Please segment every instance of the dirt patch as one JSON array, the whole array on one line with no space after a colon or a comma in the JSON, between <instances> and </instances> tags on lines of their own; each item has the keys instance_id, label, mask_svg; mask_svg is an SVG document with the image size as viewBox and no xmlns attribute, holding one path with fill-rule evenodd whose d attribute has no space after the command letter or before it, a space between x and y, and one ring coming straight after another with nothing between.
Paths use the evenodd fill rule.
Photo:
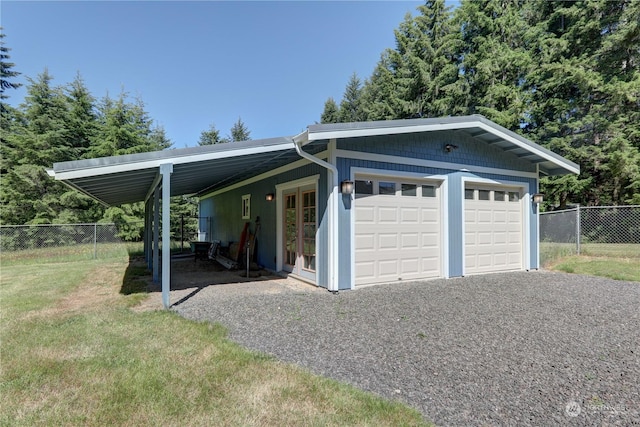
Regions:
<instances>
[{"instance_id":1,"label":"dirt patch","mask_svg":"<svg viewBox=\"0 0 640 427\"><path fill-rule=\"evenodd\" d=\"M193 258L172 260L170 303L174 305L178 305L204 289L215 293L221 296L249 294L274 294L286 292L315 292L323 289L292 278L280 276L266 270L250 271L250 277L246 277L246 271L228 270L213 261L200 261L194 262ZM149 283L149 297L131 309L138 312L163 309L161 288L159 284Z\"/></svg>"},{"instance_id":2,"label":"dirt patch","mask_svg":"<svg viewBox=\"0 0 640 427\"><path fill-rule=\"evenodd\" d=\"M75 290L61 298L53 306L40 310L28 312L25 317L25 319L77 314L95 310L95 309L108 304L118 299L118 292L122 282L122 273L118 264L100 266L91 271L79 286Z\"/></svg>"}]
</instances>

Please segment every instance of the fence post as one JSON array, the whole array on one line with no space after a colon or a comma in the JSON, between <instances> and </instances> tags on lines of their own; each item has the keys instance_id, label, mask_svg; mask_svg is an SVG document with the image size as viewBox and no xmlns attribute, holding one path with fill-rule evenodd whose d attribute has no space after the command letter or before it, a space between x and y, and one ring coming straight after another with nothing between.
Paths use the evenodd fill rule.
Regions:
<instances>
[{"instance_id":1,"label":"fence post","mask_svg":"<svg viewBox=\"0 0 640 427\"><path fill-rule=\"evenodd\" d=\"M97 223L94 223L94 259L97 259Z\"/></svg>"},{"instance_id":2,"label":"fence post","mask_svg":"<svg viewBox=\"0 0 640 427\"><path fill-rule=\"evenodd\" d=\"M580 255L581 251L580 245L581 225L580 206L578 203L576 211L576 243L577 255Z\"/></svg>"}]
</instances>

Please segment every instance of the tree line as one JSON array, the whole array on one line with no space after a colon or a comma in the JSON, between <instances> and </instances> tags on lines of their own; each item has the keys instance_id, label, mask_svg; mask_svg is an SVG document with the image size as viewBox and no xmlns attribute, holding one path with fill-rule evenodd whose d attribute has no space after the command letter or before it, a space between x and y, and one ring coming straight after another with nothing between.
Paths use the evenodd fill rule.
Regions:
<instances>
[{"instance_id":1,"label":"tree line","mask_svg":"<svg viewBox=\"0 0 640 427\"><path fill-rule=\"evenodd\" d=\"M79 73L71 83L56 85L47 68L35 78L26 77L26 95L19 107L13 107L6 102L12 89L22 86L15 81L20 74L10 60L10 50L4 43L5 34L0 32L0 206L0 224L60 224L106 222L114 222L119 225L121 236L131 240L140 239L143 226L144 208L142 202L107 208L95 200L49 177L46 170L56 162L165 150L173 146L161 125L156 125L146 110L143 100L132 98L124 91L114 98L108 94L99 99L92 95ZM240 117L232 127L229 135L222 137L214 125L200 135L199 145L238 141L250 139L250 131ZM172 229L178 229L183 218L187 218L188 227L196 228L197 201L187 196L172 198Z\"/></svg>"},{"instance_id":2,"label":"tree line","mask_svg":"<svg viewBox=\"0 0 640 427\"><path fill-rule=\"evenodd\" d=\"M547 207L565 207L569 204L600 205L640 204L640 0L553 1L549 0L464 0L453 10L442 0L429 0L418 8L415 16L408 14L395 31L395 47L384 51L371 75L363 81L355 74L350 77L340 103L330 97L325 103L320 122L325 123L481 114L493 121L581 165L581 175L543 178L542 187L547 196Z\"/></svg>"}]
</instances>

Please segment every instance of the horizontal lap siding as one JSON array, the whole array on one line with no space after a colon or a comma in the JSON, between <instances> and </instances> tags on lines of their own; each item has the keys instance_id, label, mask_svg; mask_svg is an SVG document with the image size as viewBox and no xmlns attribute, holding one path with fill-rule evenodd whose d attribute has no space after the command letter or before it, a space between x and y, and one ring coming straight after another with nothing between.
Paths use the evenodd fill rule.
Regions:
<instances>
[{"instance_id":1,"label":"horizontal lap siding","mask_svg":"<svg viewBox=\"0 0 640 427\"><path fill-rule=\"evenodd\" d=\"M276 185L319 174L318 187L318 234L324 237L319 239L320 246L317 247L317 273L318 283L326 287L327 279L327 273L325 269L327 257L326 235L327 229L327 174L326 169L314 164L310 164L212 197L205 198L200 201L200 216L212 218L207 229L203 229L203 223L207 220L201 220L201 231L207 231L207 240L221 240L225 246L230 241L238 241L243 227L248 220L242 219L241 210L241 203L242 195L251 194L251 222L253 227L257 215L261 218L261 227L258 237L258 263L272 270L276 269L277 240L276 231L277 214L275 201L265 201L265 194L276 192Z\"/></svg>"}]
</instances>

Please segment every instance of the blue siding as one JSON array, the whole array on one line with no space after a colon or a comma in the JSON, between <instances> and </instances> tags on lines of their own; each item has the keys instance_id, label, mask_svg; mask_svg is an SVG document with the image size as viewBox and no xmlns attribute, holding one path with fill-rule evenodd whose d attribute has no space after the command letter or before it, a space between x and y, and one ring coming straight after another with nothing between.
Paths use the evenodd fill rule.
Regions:
<instances>
[{"instance_id":1,"label":"blue siding","mask_svg":"<svg viewBox=\"0 0 640 427\"><path fill-rule=\"evenodd\" d=\"M326 170L318 165L311 164L218 195L202 199L199 208L201 217L210 217L211 221L201 220L200 229L207 232L207 240L221 240L225 246L230 242L237 242L245 223L250 221L242 218L241 211L242 195L251 194L251 217L252 231L257 215L261 220L261 228L257 236L257 260L260 265L272 270L276 269L277 240L276 231L277 214L276 209L277 203L273 201L269 202L265 200L265 194L276 192L276 185L315 175L320 174L318 185L318 235L323 235L320 239L321 246L317 248L317 258L316 263L318 284L326 287L327 279L326 265L327 259L326 232L327 224L327 201Z\"/></svg>"},{"instance_id":2,"label":"blue siding","mask_svg":"<svg viewBox=\"0 0 640 427\"><path fill-rule=\"evenodd\" d=\"M428 160L526 172L536 172L536 166L498 148L455 132L431 132L431 133L373 137L339 140L337 145L339 149ZM464 200L462 190L462 177L473 177L491 179L496 181L525 183L526 189L531 195L537 190L538 180L534 178L528 178L503 174L461 172L459 170L355 159L339 158L337 164L340 174L340 181L351 177L351 168L363 168L423 174L424 177L435 175L447 176L448 185L448 226L447 235L449 243L449 277L461 276L463 272L463 241L462 226L464 219ZM351 244L349 237L340 240L340 285L342 290L343 283L350 283L351 269ZM531 267L535 269L538 265L537 254L537 223L534 209L528 210L531 237L530 242ZM340 207L340 236L352 236L349 211L351 207L350 201L344 200ZM455 144L458 148L448 153L443 149L446 144Z\"/></svg>"},{"instance_id":3,"label":"blue siding","mask_svg":"<svg viewBox=\"0 0 640 427\"><path fill-rule=\"evenodd\" d=\"M341 149L404 157L488 167L533 172L537 171L535 165L497 147L479 141L461 133L450 131L404 134L389 136L381 136L354 138L338 141L338 148ZM448 153L443 149L446 144L456 145L458 148Z\"/></svg>"}]
</instances>

